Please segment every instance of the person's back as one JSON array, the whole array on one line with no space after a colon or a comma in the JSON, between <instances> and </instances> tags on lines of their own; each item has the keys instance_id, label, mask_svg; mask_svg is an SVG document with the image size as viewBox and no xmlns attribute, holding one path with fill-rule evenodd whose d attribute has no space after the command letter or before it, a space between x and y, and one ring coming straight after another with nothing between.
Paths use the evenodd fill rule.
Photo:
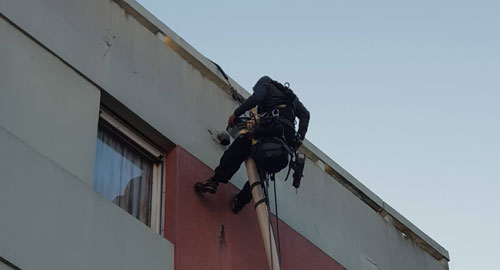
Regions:
<instances>
[{"instance_id":1,"label":"person's back","mask_svg":"<svg viewBox=\"0 0 500 270\"><path fill-rule=\"evenodd\" d=\"M283 91L278 88L280 87L284 88L284 86L267 76L262 76L257 82L253 88L254 93L240 106L235 111L233 115L237 117L256 106L258 114L270 113L275 109L281 105L286 105L286 107L278 109L280 117L288 120L288 124L287 128L291 128L286 133L287 141L292 142L287 139L293 140L293 134L289 133L295 133L295 125L294 127L295 117L299 118L299 128L297 132L300 136L300 140L304 139L306 134L310 117L310 113L300 101L298 98L292 100L288 100Z\"/></svg>"}]
</instances>

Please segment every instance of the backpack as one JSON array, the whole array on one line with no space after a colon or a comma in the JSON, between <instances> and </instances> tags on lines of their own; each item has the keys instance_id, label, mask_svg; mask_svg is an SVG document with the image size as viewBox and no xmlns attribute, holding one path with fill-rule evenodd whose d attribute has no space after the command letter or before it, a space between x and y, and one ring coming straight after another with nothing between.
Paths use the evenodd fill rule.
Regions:
<instances>
[{"instance_id":1,"label":"backpack","mask_svg":"<svg viewBox=\"0 0 500 270\"><path fill-rule=\"evenodd\" d=\"M267 137L262 139L255 145L253 157L257 164L260 170L266 173L272 174L277 173L283 169L288 165L289 161L289 156L291 151L286 145L283 141L276 137Z\"/></svg>"}]
</instances>

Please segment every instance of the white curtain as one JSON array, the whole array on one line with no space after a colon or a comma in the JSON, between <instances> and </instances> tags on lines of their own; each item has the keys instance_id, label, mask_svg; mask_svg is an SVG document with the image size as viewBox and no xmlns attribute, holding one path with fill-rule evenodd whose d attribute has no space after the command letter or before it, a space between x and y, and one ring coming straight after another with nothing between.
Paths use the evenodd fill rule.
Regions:
<instances>
[{"instance_id":1,"label":"white curtain","mask_svg":"<svg viewBox=\"0 0 500 270\"><path fill-rule=\"evenodd\" d=\"M117 135L107 127L100 126L98 130L95 165L94 176L94 186L95 190L147 225L150 225L151 192L152 186L153 163L128 143Z\"/></svg>"}]
</instances>

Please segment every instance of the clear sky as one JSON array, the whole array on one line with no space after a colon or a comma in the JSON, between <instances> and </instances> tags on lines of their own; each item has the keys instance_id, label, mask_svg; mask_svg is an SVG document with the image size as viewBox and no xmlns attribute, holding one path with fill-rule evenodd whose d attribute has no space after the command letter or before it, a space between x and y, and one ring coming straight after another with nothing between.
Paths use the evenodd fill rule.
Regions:
<instances>
[{"instance_id":1,"label":"clear sky","mask_svg":"<svg viewBox=\"0 0 500 270\"><path fill-rule=\"evenodd\" d=\"M266 74L280 81L288 81L311 112L312 118L307 138L393 207L448 250L451 256L450 268L454 270L500 269L499 249L500 209L500 1L475 0L407 1L260 1L178 1L138 0L151 12L204 55L221 65L227 73L249 91L259 77Z\"/></svg>"}]
</instances>

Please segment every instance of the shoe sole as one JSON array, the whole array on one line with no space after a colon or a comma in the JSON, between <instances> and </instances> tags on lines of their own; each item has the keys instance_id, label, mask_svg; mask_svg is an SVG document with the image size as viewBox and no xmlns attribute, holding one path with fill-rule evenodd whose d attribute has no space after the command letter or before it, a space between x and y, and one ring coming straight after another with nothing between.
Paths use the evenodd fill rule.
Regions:
<instances>
[{"instance_id":1,"label":"shoe sole","mask_svg":"<svg viewBox=\"0 0 500 270\"><path fill-rule=\"evenodd\" d=\"M217 191L213 189L213 188L201 186L202 185L195 185L195 190L203 193L208 193L215 194L216 192Z\"/></svg>"},{"instance_id":2,"label":"shoe sole","mask_svg":"<svg viewBox=\"0 0 500 270\"><path fill-rule=\"evenodd\" d=\"M238 210L233 207L235 206L232 207L232 211L234 214L238 214L242 209Z\"/></svg>"}]
</instances>

